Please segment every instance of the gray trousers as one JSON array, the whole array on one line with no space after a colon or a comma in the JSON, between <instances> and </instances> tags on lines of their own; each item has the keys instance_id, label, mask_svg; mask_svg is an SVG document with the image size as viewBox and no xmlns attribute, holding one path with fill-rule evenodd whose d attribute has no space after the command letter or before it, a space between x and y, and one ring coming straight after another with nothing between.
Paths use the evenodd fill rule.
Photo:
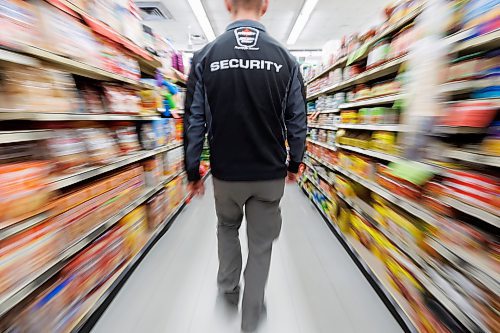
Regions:
<instances>
[{"instance_id":1,"label":"gray trousers","mask_svg":"<svg viewBox=\"0 0 500 333\"><path fill-rule=\"evenodd\" d=\"M245 282L242 309L242 322L252 321L259 318L264 300L264 291L268 276L273 242L280 234L282 221L280 207L280 201L284 193L285 179L266 181L238 182L220 180L213 178L218 226L217 230L219 263L218 280L219 288L226 293L236 290L239 285L242 267L242 257L239 236L239 229L241 225L244 209L247 222L248 247L249 251L248 259L244 274Z\"/></svg>"}]
</instances>

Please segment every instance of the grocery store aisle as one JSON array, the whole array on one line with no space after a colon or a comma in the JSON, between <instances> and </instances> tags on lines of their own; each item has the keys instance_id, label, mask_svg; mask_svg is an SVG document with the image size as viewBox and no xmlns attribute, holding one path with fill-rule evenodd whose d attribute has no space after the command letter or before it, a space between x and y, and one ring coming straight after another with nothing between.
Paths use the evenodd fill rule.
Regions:
<instances>
[{"instance_id":1,"label":"grocery store aisle","mask_svg":"<svg viewBox=\"0 0 500 333\"><path fill-rule=\"evenodd\" d=\"M304 333L359 332L381 333L402 332L400 327L318 213L297 186L287 186L282 206L284 221L281 235L275 246L267 293L268 317L259 332L288 333L300 332ZM182 333L226 333L239 332L240 318L239 314L229 311L217 297L216 277L217 265L216 238L215 228L216 220L211 179L208 179L206 196L196 199L183 210L171 228L155 246L133 274L94 328L94 333L127 332Z\"/></svg>"}]
</instances>

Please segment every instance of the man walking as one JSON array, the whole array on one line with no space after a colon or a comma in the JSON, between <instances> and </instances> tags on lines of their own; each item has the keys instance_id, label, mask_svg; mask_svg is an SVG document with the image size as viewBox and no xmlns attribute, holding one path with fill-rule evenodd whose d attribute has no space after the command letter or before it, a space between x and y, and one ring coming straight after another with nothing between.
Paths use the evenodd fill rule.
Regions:
<instances>
[{"instance_id":1,"label":"man walking","mask_svg":"<svg viewBox=\"0 0 500 333\"><path fill-rule=\"evenodd\" d=\"M225 0L226 6L232 17L233 21L222 35L194 55L187 87L185 110L185 165L191 190L198 194L205 192L200 178L199 166L205 133L208 133L218 226L217 230L219 263L218 282L219 290L227 296L233 296L237 305L242 264L239 231L244 212L246 216L249 254L244 276L245 284L242 307L242 331L255 331L264 311L264 291L268 276L273 242L279 236L281 225L280 201L284 193L285 179L294 182L304 154L307 127L304 87L298 64L285 48L267 34L264 26L257 21L267 12L269 0ZM287 165L287 140L289 148L289 160Z\"/></svg>"}]
</instances>

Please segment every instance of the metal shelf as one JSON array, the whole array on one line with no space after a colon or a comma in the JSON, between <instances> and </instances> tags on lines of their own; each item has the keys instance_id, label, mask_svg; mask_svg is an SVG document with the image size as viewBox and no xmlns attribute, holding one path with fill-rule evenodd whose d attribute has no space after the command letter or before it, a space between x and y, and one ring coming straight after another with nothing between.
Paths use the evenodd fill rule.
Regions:
<instances>
[{"instance_id":1,"label":"metal shelf","mask_svg":"<svg viewBox=\"0 0 500 333\"><path fill-rule=\"evenodd\" d=\"M101 166L84 168L72 174L60 176L52 180L50 186L52 190L56 190L73 185L88 179L108 172L153 156L171 150L184 146L181 144L173 144L167 146L158 148L150 151L143 151L127 156L119 158L114 162L104 166Z\"/></svg>"},{"instance_id":2,"label":"metal shelf","mask_svg":"<svg viewBox=\"0 0 500 333\"><path fill-rule=\"evenodd\" d=\"M18 50L3 50L0 60L17 63L23 62L25 65L36 66L40 64L35 59L31 60L26 55L49 62L59 68L75 74L94 79L101 80L110 80L117 81L132 85L139 88L145 88L149 86L142 83L138 80L136 80L101 69L92 65L76 60L71 59L37 47L25 45L26 46L19 47ZM14 54L18 54L18 56L14 56Z\"/></svg>"},{"instance_id":3,"label":"metal shelf","mask_svg":"<svg viewBox=\"0 0 500 333\"><path fill-rule=\"evenodd\" d=\"M308 124L308 127L313 128L328 130L335 131L337 130L337 127L333 126L320 125Z\"/></svg>"},{"instance_id":4,"label":"metal shelf","mask_svg":"<svg viewBox=\"0 0 500 333\"><path fill-rule=\"evenodd\" d=\"M314 99L319 96L323 94L323 91L321 90L315 93L313 93L309 95L308 94L306 98L308 101Z\"/></svg>"},{"instance_id":5,"label":"metal shelf","mask_svg":"<svg viewBox=\"0 0 500 333\"><path fill-rule=\"evenodd\" d=\"M490 331L482 328L475 322L465 313L451 300L447 296L446 292L437 286L432 282L432 278L429 277L421 271L416 271L412 272L416 275L414 276L434 298L438 300L448 312L452 314L457 320L471 332L478 333L486 332L490 333Z\"/></svg>"},{"instance_id":6,"label":"metal shelf","mask_svg":"<svg viewBox=\"0 0 500 333\"><path fill-rule=\"evenodd\" d=\"M444 244L437 240L432 240L426 241L434 250L451 263L461 272L472 277L477 281L493 292L498 295L500 288L500 274L497 273L486 264L483 259L474 255L465 250L461 247L450 244ZM469 267L473 269L468 269Z\"/></svg>"},{"instance_id":7,"label":"metal shelf","mask_svg":"<svg viewBox=\"0 0 500 333\"><path fill-rule=\"evenodd\" d=\"M477 51L494 49L500 47L500 29L474 38L459 42L452 48L452 52L461 52L466 51L471 53Z\"/></svg>"},{"instance_id":8,"label":"metal shelf","mask_svg":"<svg viewBox=\"0 0 500 333\"><path fill-rule=\"evenodd\" d=\"M41 65L40 61L31 57L19 54L19 53L11 51L4 49L0 49L0 62L6 62L13 63L26 66L36 67L40 67Z\"/></svg>"},{"instance_id":9,"label":"metal shelf","mask_svg":"<svg viewBox=\"0 0 500 333\"><path fill-rule=\"evenodd\" d=\"M343 124L341 123L336 125L338 127L336 128L353 129L361 130L378 131L390 131L397 132L404 131L403 126L398 124L394 124L390 125L386 124Z\"/></svg>"},{"instance_id":10,"label":"metal shelf","mask_svg":"<svg viewBox=\"0 0 500 333\"><path fill-rule=\"evenodd\" d=\"M0 131L0 144L17 142L32 141L43 140L51 138L53 136L53 132L49 130L29 130L25 131Z\"/></svg>"},{"instance_id":11,"label":"metal shelf","mask_svg":"<svg viewBox=\"0 0 500 333\"><path fill-rule=\"evenodd\" d=\"M457 134L476 134L485 133L487 130L487 128L479 127L467 127L459 126L461 127L449 126L436 126L433 128L433 132L437 134L448 134L452 135Z\"/></svg>"},{"instance_id":12,"label":"metal shelf","mask_svg":"<svg viewBox=\"0 0 500 333\"><path fill-rule=\"evenodd\" d=\"M311 158L317 161L328 168L333 171L333 170L337 170L337 167L325 161L314 155L307 152L307 155Z\"/></svg>"},{"instance_id":13,"label":"metal shelf","mask_svg":"<svg viewBox=\"0 0 500 333\"><path fill-rule=\"evenodd\" d=\"M352 146L337 144L337 147L359 153L364 155L373 157L387 161L394 162L400 162L404 160L404 159L393 155L368 149L360 148Z\"/></svg>"},{"instance_id":14,"label":"metal shelf","mask_svg":"<svg viewBox=\"0 0 500 333\"><path fill-rule=\"evenodd\" d=\"M351 86L358 84L365 83L372 80L391 74L396 73L403 62L407 60L407 56L405 56L388 61L384 64L378 66L364 72L351 79L332 85L326 87L315 93L308 96L307 98L310 99L314 98L320 95L334 92L339 91Z\"/></svg>"},{"instance_id":15,"label":"metal shelf","mask_svg":"<svg viewBox=\"0 0 500 333\"><path fill-rule=\"evenodd\" d=\"M74 113L53 113L31 112L27 110L21 110L13 112L0 112L0 120L6 121L9 120L19 120L42 121L83 121L87 120L92 121L148 121L161 119L159 115L131 115L109 114L96 114Z\"/></svg>"},{"instance_id":16,"label":"metal shelf","mask_svg":"<svg viewBox=\"0 0 500 333\"><path fill-rule=\"evenodd\" d=\"M10 224L5 227L0 228L0 241L18 233L33 227L45 221L49 216L48 212L43 212L19 222Z\"/></svg>"},{"instance_id":17,"label":"metal shelf","mask_svg":"<svg viewBox=\"0 0 500 333\"><path fill-rule=\"evenodd\" d=\"M500 85L500 80L497 78L485 78L487 79L467 80L445 83L440 86L440 91L442 94L455 95L470 93L478 89L484 88L497 85Z\"/></svg>"},{"instance_id":18,"label":"metal shelf","mask_svg":"<svg viewBox=\"0 0 500 333\"><path fill-rule=\"evenodd\" d=\"M332 70L342 66L345 65L345 64L347 60L347 56L344 56L338 60L333 64L322 71L318 74L313 77L306 82L306 85L309 84L322 76L328 73Z\"/></svg>"},{"instance_id":19,"label":"metal shelf","mask_svg":"<svg viewBox=\"0 0 500 333\"><path fill-rule=\"evenodd\" d=\"M355 102L345 103L340 105L339 108L342 109L352 108L364 106L368 106L379 105L388 104L397 100L402 99L404 98L404 94L395 94L393 95L371 98Z\"/></svg>"},{"instance_id":20,"label":"metal shelf","mask_svg":"<svg viewBox=\"0 0 500 333\"><path fill-rule=\"evenodd\" d=\"M486 155L464 150L456 149L448 149L443 152L446 157L473 163L496 167L500 167L500 156L494 156Z\"/></svg>"},{"instance_id":21,"label":"metal shelf","mask_svg":"<svg viewBox=\"0 0 500 333\"><path fill-rule=\"evenodd\" d=\"M464 213L477 218L488 223L497 228L500 228L500 217L483 209L476 207L450 197L443 197L442 200L449 205L458 210Z\"/></svg>"},{"instance_id":22,"label":"metal shelf","mask_svg":"<svg viewBox=\"0 0 500 333\"><path fill-rule=\"evenodd\" d=\"M338 109L330 109L319 111L320 114L335 113L341 112L340 111L340 109L336 108Z\"/></svg>"},{"instance_id":23,"label":"metal shelf","mask_svg":"<svg viewBox=\"0 0 500 333\"><path fill-rule=\"evenodd\" d=\"M327 144L317 141L309 139L306 140L312 143L320 146L333 151L335 151L338 149L334 146L331 146Z\"/></svg>"},{"instance_id":24,"label":"metal shelf","mask_svg":"<svg viewBox=\"0 0 500 333\"><path fill-rule=\"evenodd\" d=\"M322 90L325 92L331 92L336 91L358 84L365 83L372 80L383 77L387 75L393 74L398 72L400 66L407 60L407 56L403 56L398 58L390 60L383 64L375 67L364 72L350 79L345 81L338 85L329 89Z\"/></svg>"}]
</instances>

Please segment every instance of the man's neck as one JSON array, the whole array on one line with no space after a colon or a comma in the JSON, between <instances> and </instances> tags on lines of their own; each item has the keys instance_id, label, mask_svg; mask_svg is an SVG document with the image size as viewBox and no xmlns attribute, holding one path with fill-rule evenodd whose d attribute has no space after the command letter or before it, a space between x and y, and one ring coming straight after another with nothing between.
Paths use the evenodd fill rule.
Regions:
<instances>
[{"instance_id":1,"label":"man's neck","mask_svg":"<svg viewBox=\"0 0 500 333\"><path fill-rule=\"evenodd\" d=\"M245 20L249 20L258 21L261 19L260 18L259 14L253 11L244 11L240 10L237 12L232 14L232 18L233 22L236 21Z\"/></svg>"}]
</instances>

